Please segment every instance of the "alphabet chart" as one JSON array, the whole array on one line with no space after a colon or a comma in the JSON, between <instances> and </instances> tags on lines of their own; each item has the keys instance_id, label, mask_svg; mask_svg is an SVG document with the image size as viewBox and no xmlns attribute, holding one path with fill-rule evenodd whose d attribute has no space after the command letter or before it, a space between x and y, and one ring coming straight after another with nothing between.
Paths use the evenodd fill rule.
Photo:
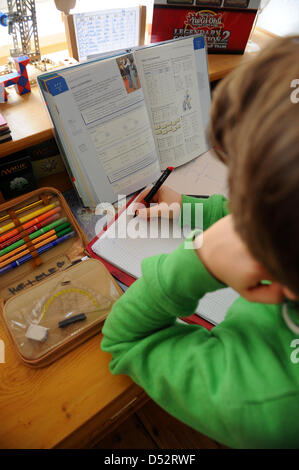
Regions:
<instances>
[{"instance_id":1,"label":"alphabet chart","mask_svg":"<svg viewBox=\"0 0 299 470\"><path fill-rule=\"evenodd\" d=\"M79 60L82 61L90 59L102 53L138 46L139 42L139 34L140 12L139 6L136 7L97 11L97 12L78 13L73 15L74 24Z\"/></svg>"}]
</instances>

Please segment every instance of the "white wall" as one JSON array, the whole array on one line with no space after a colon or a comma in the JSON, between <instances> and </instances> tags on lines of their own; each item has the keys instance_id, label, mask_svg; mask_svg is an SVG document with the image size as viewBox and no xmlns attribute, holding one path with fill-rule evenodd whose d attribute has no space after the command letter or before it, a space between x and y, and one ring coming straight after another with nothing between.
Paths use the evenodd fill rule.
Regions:
<instances>
[{"instance_id":1,"label":"white wall","mask_svg":"<svg viewBox=\"0 0 299 470\"><path fill-rule=\"evenodd\" d=\"M257 22L257 26L277 35L282 36L292 35L299 34L299 0L271 0L268 4L260 14Z\"/></svg>"}]
</instances>

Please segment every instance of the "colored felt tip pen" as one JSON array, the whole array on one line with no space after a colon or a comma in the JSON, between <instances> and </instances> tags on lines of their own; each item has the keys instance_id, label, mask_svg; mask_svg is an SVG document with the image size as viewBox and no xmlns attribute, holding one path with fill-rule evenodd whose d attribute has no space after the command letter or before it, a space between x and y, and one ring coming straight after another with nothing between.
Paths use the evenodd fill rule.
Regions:
<instances>
[{"instance_id":1,"label":"colored felt tip pen","mask_svg":"<svg viewBox=\"0 0 299 470\"><path fill-rule=\"evenodd\" d=\"M54 234L54 231L59 231L66 228L69 225L66 218L63 218L59 220L51 223L44 227L37 230L29 235L29 239L32 240L36 239L41 236L45 235L48 233ZM0 251L0 260L2 261L3 256L13 252L14 250L18 249L18 251L22 251L23 247L26 243L24 239L21 239L8 246L1 250ZM46 236L43 237L46 238Z\"/></svg>"},{"instance_id":2,"label":"colored felt tip pen","mask_svg":"<svg viewBox=\"0 0 299 470\"><path fill-rule=\"evenodd\" d=\"M65 234L59 238L56 239L50 242L45 245L38 248L37 249L38 254L40 255L45 252L63 242L67 240L75 235L74 231L71 232L66 234ZM32 253L30 253L12 262L8 265L0 268L0 275L1 275L12 269L13 269L30 260L33 258L31 254Z\"/></svg>"},{"instance_id":3,"label":"colored felt tip pen","mask_svg":"<svg viewBox=\"0 0 299 470\"><path fill-rule=\"evenodd\" d=\"M55 208L60 204L57 200L56 202L47 205L42 208L30 213L30 214L20 217L19 221L20 221L21 224L39 216ZM13 221L4 226L0 227L0 233L6 232L7 231L15 227L15 222Z\"/></svg>"},{"instance_id":4,"label":"colored felt tip pen","mask_svg":"<svg viewBox=\"0 0 299 470\"><path fill-rule=\"evenodd\" d=\"M158 191L162 185L174 169L174 167L168 167L162 174L160 177L146 196L144 197L143 201L147 206L151 201L152 199ZM134 217L136 217L136 211Z\"/></svg>"},{"instance_id":5,"label":"colored felt tip pen","mask_svg":"<svg viewBox=\"0 0 299 470\"><path fill-rule=\"evenodd\" d=\"M33 219L22 225L17 227L11 231L10 231L5 234L0 236L0 241L1 243L12 237L16 235L20 232L24 230L26 230L34 225L38 224L42 221L46 219L51 217L61 211L61 207L56 207L41 215Z\"/></svg>"}]
</instances>

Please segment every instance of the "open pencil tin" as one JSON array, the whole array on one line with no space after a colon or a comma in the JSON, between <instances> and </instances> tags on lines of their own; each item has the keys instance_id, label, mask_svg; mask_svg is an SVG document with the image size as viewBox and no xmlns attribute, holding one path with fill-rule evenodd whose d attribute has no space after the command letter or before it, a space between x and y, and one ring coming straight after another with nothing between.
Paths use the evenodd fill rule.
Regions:
<instances>
[{"instance_id":1,"label":"open pencil tin","mask_svg":"<svg viewBox=\"0 0 299 470\"><path fill-rule=\"evenodd\" d=\"M52 205L59 208L57 218L63 222L67 219L71 236L55 246L40 254L36 248L37 247L28 236L29 229L20 231L24 241L22 249L29 250L32 259L0 275L0 294L3 320L17 352L22 361L29 366L41 367L49 364L98 332L116 300L120 297L122 291L106 268L100 261L85 257L85 247L88 241L79 226L61 193L53 188L42 188L0 205L0 238L5 232L1 228L13 221L15 227L24 225L22 221L33 212ZM7 263L1 257L0 268ZM29 210L23 209L30 205Z\"/></svg>"}]
</instances>

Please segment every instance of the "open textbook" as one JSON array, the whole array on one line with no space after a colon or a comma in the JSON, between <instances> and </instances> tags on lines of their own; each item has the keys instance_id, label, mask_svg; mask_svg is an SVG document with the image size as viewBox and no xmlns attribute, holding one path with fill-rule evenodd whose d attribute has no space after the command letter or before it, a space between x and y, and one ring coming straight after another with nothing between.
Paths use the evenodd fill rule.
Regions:
<instances>
[{"instance_id":1,"label":"open textbook","mask_svg":"<svg viewBox=\"0 0 299 470\"><path fill-rule=\"evenodd\" d=\"M157 180L163 170L168 166L178 167L195 158L208 150L205 132L209 119L210 91L204 38L195 36L114 53L109 57L101 56L92 61L40 75L38 81L43 96L53 122L58 143L75 186L84 205L88 207L95 207L100 202L116 202L119 194L128 195Z\"/></svg>"},{"instance_id":2,"label":"open textbook","mask_svg":"<svg viewBox=\"0 0 299 470\"><path fill-rule=\"evenodd\" d=\"M170 221L166 218L146 220L139 218L133 218L132 203L128 208L122 212L115 222L92 244L91 249L98 256L106 260L124 272L136 278L141 277L141 263L144 258L164 253L168 254L174 251L183 241L185 237L189 234L191 229L187 226L182 229L178 220ZM207 294L202 298L197 307L196 313L214 325L221 323L224 319L228 309L239 296L237 292L230 288L224 288L217 291Z\"/></svg>"}]
</instances>

